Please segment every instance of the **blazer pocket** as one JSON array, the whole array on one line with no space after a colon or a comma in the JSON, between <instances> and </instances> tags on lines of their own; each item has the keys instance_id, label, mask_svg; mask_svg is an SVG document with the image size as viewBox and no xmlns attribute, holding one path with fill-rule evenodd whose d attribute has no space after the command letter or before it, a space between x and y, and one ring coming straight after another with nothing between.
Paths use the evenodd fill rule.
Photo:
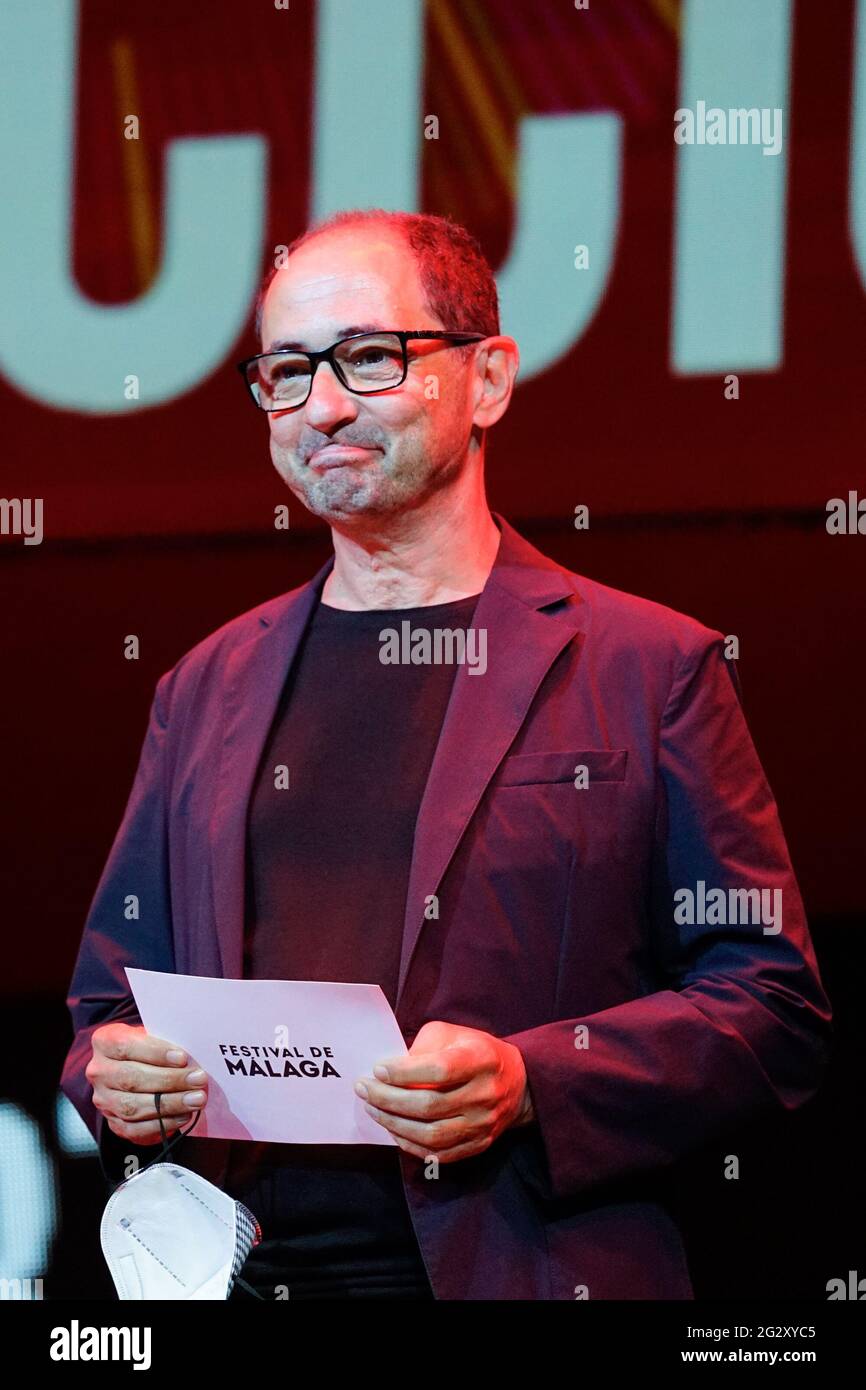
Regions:
<instances>
[{"instance_id":1,"label":"blazer pocket","mask_svg":"<svg viewBox=\"0 0 866 1390\"><path fill-rule=\"evenodd\" d=\"M508 786L564 782L574 782L577 767L586 767L590 787L595 782L621 782L625 780L628 754L628 749L588 749L573 751L555 751L515 754L504 759L494 780L494 786Z\"/></svg>"}]
</instances>

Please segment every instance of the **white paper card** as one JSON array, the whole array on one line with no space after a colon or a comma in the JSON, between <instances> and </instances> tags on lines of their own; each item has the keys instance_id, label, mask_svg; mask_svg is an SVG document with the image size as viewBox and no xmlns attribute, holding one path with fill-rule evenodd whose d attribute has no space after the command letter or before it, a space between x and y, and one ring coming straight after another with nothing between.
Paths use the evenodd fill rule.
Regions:
<instances>
[{"instance_id":1,"label":"white paper card","mask_svg":"<svg viewBox=\"0 0 866 1390\"><path fill-rule=\"evenodd\" d=\"M177 1045L208 1074L208 1101L190 1137L296 1143L397 1145L392 1135L368 1115L353 1085L381 1059L408 1051L392 1010L379 985L298 981L221 979L125 968L141 1020L148 1033Z\"/></svg>"}]
</instances>

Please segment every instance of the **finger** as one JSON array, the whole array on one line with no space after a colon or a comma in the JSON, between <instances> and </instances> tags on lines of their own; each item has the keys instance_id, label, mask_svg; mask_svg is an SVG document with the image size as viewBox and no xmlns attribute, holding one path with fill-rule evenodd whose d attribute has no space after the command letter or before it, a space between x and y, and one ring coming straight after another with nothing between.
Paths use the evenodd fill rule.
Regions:
<instances>
[{"instance_id":1,"label":"finger","mask_svg":"<svg viewBox=\"0 0 866 1390\"><path fill-rule=\"evenodd\" d=\"M185 1050L166 1040L152 1036L143 1031L134 1030L125 1025L118 1025L116 1029L107 1024L94 1033L93 1042L94 1050L109 1058L120 1061L126 1060L159 1066L182 1067L194 1065Z\"/></svg>"},{"instance_id":2,"label":"finger","mask_svg":"<svg viewBox=\"0 0 866 1390\"><path fill-rule=\"evenodd\" d=\"M367 1113L396 1137L405 1139L429 1152L435 1152L472 1140L475 1136L463 1120L448 1119L426 1124L394 1115L366 1105Z\"/></svg>"},{"instance_id":3,"label":"finger","mask_svg":"<svg viewBox=\"0 0 866 1390\"><path fill-rule=\"evenodd\" d=\"M438 1159L438 1155L427 1152L420 1147L403 1138L397 1138L395 1135L395 1141L400 1149L418 1158L429 1162L430 1159Z\"/></svg>"},{"instance_id":4,"label":"finger","mask_svg":"<svg viewBox=\"0 0 866 1390\"><path fill-rule=\"evenodd\" d=\"M476 1047L457 1043L451 1046L431 1052L408 1053L404 1055L377 1062L373 1069L375 1075L380 1072L379 1079L388 1083L404 1086L417 1085L431 1085L449 1087L465 1084L477 1074L479 1067Z\"/></svg>"},{"instance_id":5,"label":"finger","mask_svg":"<svg viewBox=\"0 0 866 1390\"><path fill-rule=\"evenodd\" d=\"M488 1139L483 1141L479 1140L458 1145L449 1149L441 1150L434 1154L428 1155L428 1157L434 1158L441 1164L453 1163L462 1159L476 1156L485 1151L493 1141Z\"/></svg>"},{"instance_id":6,"label":"finger","mask_svg":"<svg viewBox=\"0 0 866 1390\"><path fill-rule=\"evenodd\" d=\"M414 1089L390 1085L365 1077L363 1081L367 1093L364 1099L377 1108L393 1114L421 1120L431 1120L458 1116L464 1113L467 1099L468 1087L462 1086L453 1090L435 1091L419 1088Z\"/></svg>"},{"instance_id":7,"label":"finger","mask_svg":"<svg viewBox=\"0 0 866 1390\"><path fill-rule=\"evenodd\" d=\"M449 1149L433 1152L404 1138L395 1136L397 1144L403 1151L428 1163L433 1159L438 1163L449 1163L473 1156L484 1151L490 1145L479 1141L457 1145Z\"/></svg>"},{"instance_id":8,"label":"finger","mask_svg":"<svg viewBox=\"0 0 866 1390\"><path fill-rule=\"evenodd\" d=\"M106 1116L106 1122L113 1133L120 1138L134 1144L151 1144L160 1142L162 1135L158 1121L128 1122L113 1116ZM186 1121L180 1117L170 1117L164 1121L164 1128L167 1135L172 1135L185 1126Z\"/></svg>"},{"instance_id":9,"label":"finger","mask_svg":"<svg viewBox=\"0 0 866 1390\"><path fill-rule=\"evenodd\" d=\"M96 1069L93 1079L104 1088L116 1091L152 1094L156 1092L173 1093L191 1090L207 1090L208 1080L207 1076L202 1080L199 1067L181 1068L153 1066L131 1061L116 1061L105 1058Z\"/></svg>"},{"instance_id":10,"label":"finger","mask_svg":"<svg viewBox=\"0 0 866 1390\"><path fill-rule=\"evenodd\" d=\"M130 1122L140 1122L146 1120L159 1120L153 1093L144 1094L114 1091L101 1087L94 1091L93 1105L107 1116L112 1116ZM207 1100L203 1091L172 1094L162 1094L160 1108L163 1117L184 1116L190 1119L191 1112L202 1109ZM196 1101L191 1099L194 1094L204 1099Z\"/></svg>"}]
</instances>

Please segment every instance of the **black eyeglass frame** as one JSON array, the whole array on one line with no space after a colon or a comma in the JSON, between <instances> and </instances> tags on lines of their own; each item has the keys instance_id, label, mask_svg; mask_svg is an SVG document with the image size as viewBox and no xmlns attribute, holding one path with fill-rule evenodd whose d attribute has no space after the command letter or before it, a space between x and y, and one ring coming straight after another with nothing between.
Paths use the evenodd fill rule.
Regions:
<instances>
[{"instance_id":1,"label":"black eyeglass frame","mask_svg":"<svg viewBox=\"0 0 866 1390\"><path fill-rule=\"evenodd\" d=\"M383 328L349 335L336 341L329 348L317 351L294 349L281 349L255 355L236 364L256 408L268 413L297 409L308 401L316 371L322 361L327 361L344 388L358 395L378 394L395 389L405 381L408 374L409 360L407 350L407 341L441 339L446 340L448 346L457 346L469 342L482 341L490 335L471 333L419 330L388 330ZM403 362L403 370L399 381L387 386L364 390L351 387L346 380L339 363L333 356L337 348L343 344L360 338L382 336L392 336L400 339ZM262 406L256 398L252 383L246 374L251 364L267 357L275 357L293 354L307 356L311 366L307 396L289 405L277 405L269 408Z\"/></svg>"}]
</instances>

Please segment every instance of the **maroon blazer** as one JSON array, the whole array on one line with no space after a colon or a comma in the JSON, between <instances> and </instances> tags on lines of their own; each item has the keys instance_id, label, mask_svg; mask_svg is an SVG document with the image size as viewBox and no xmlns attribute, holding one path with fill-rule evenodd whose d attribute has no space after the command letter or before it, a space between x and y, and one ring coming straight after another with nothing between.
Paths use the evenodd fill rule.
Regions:
<instances>
[{"instance_id":1,"label":"maroon blazer","mask_svg":"<svg viewBox=\"0 0 866 1390\"><path fill-rule=\"evenodd\" d=\"M405 912L396 1015L408 1045L426 1021L440 1019L490 1032L515 1044L524 1057L537 1120L526 1128L506 1130L483 1154L441 1167L427 1180L424 1162L400 1152L407 1202L435 1294L442 1299L693 1298L681 1235L664 1201L665 1172L677 1160L761 1113L794 1109L815 1093L829 1056L832 1022L777 810L742 713L735 663L725 658L723 635L678 612L567 571L533 547L495 512L502 539L472 622L487 631L487 672L459 667L418 816ZM334 557L309 582L232 620L189 651L158 682L133 790L87 917L68 1001L76 1034L60 1081L112 1165L135 1147L113 1135L93 1105L85 1073L94 1028L114 1018L139 1023L122 967L238 978L242 973L245 825L253 778L289 667ZM728 890L781 889L782 930L729 905L721 922L700 904L716 888L728 904L746 900ZM219 1184L224 1176L228 1143L190 1137L176 1146L175 1157ZM141 920L126 922L122 902L132 892L141 900ZM425 898L438 895L439 920L424 920ZM684 888L695 893L696 912L677 910ZM575 787L576 767L587 768L588 785Z\"/></svg>"}]
</instances>

